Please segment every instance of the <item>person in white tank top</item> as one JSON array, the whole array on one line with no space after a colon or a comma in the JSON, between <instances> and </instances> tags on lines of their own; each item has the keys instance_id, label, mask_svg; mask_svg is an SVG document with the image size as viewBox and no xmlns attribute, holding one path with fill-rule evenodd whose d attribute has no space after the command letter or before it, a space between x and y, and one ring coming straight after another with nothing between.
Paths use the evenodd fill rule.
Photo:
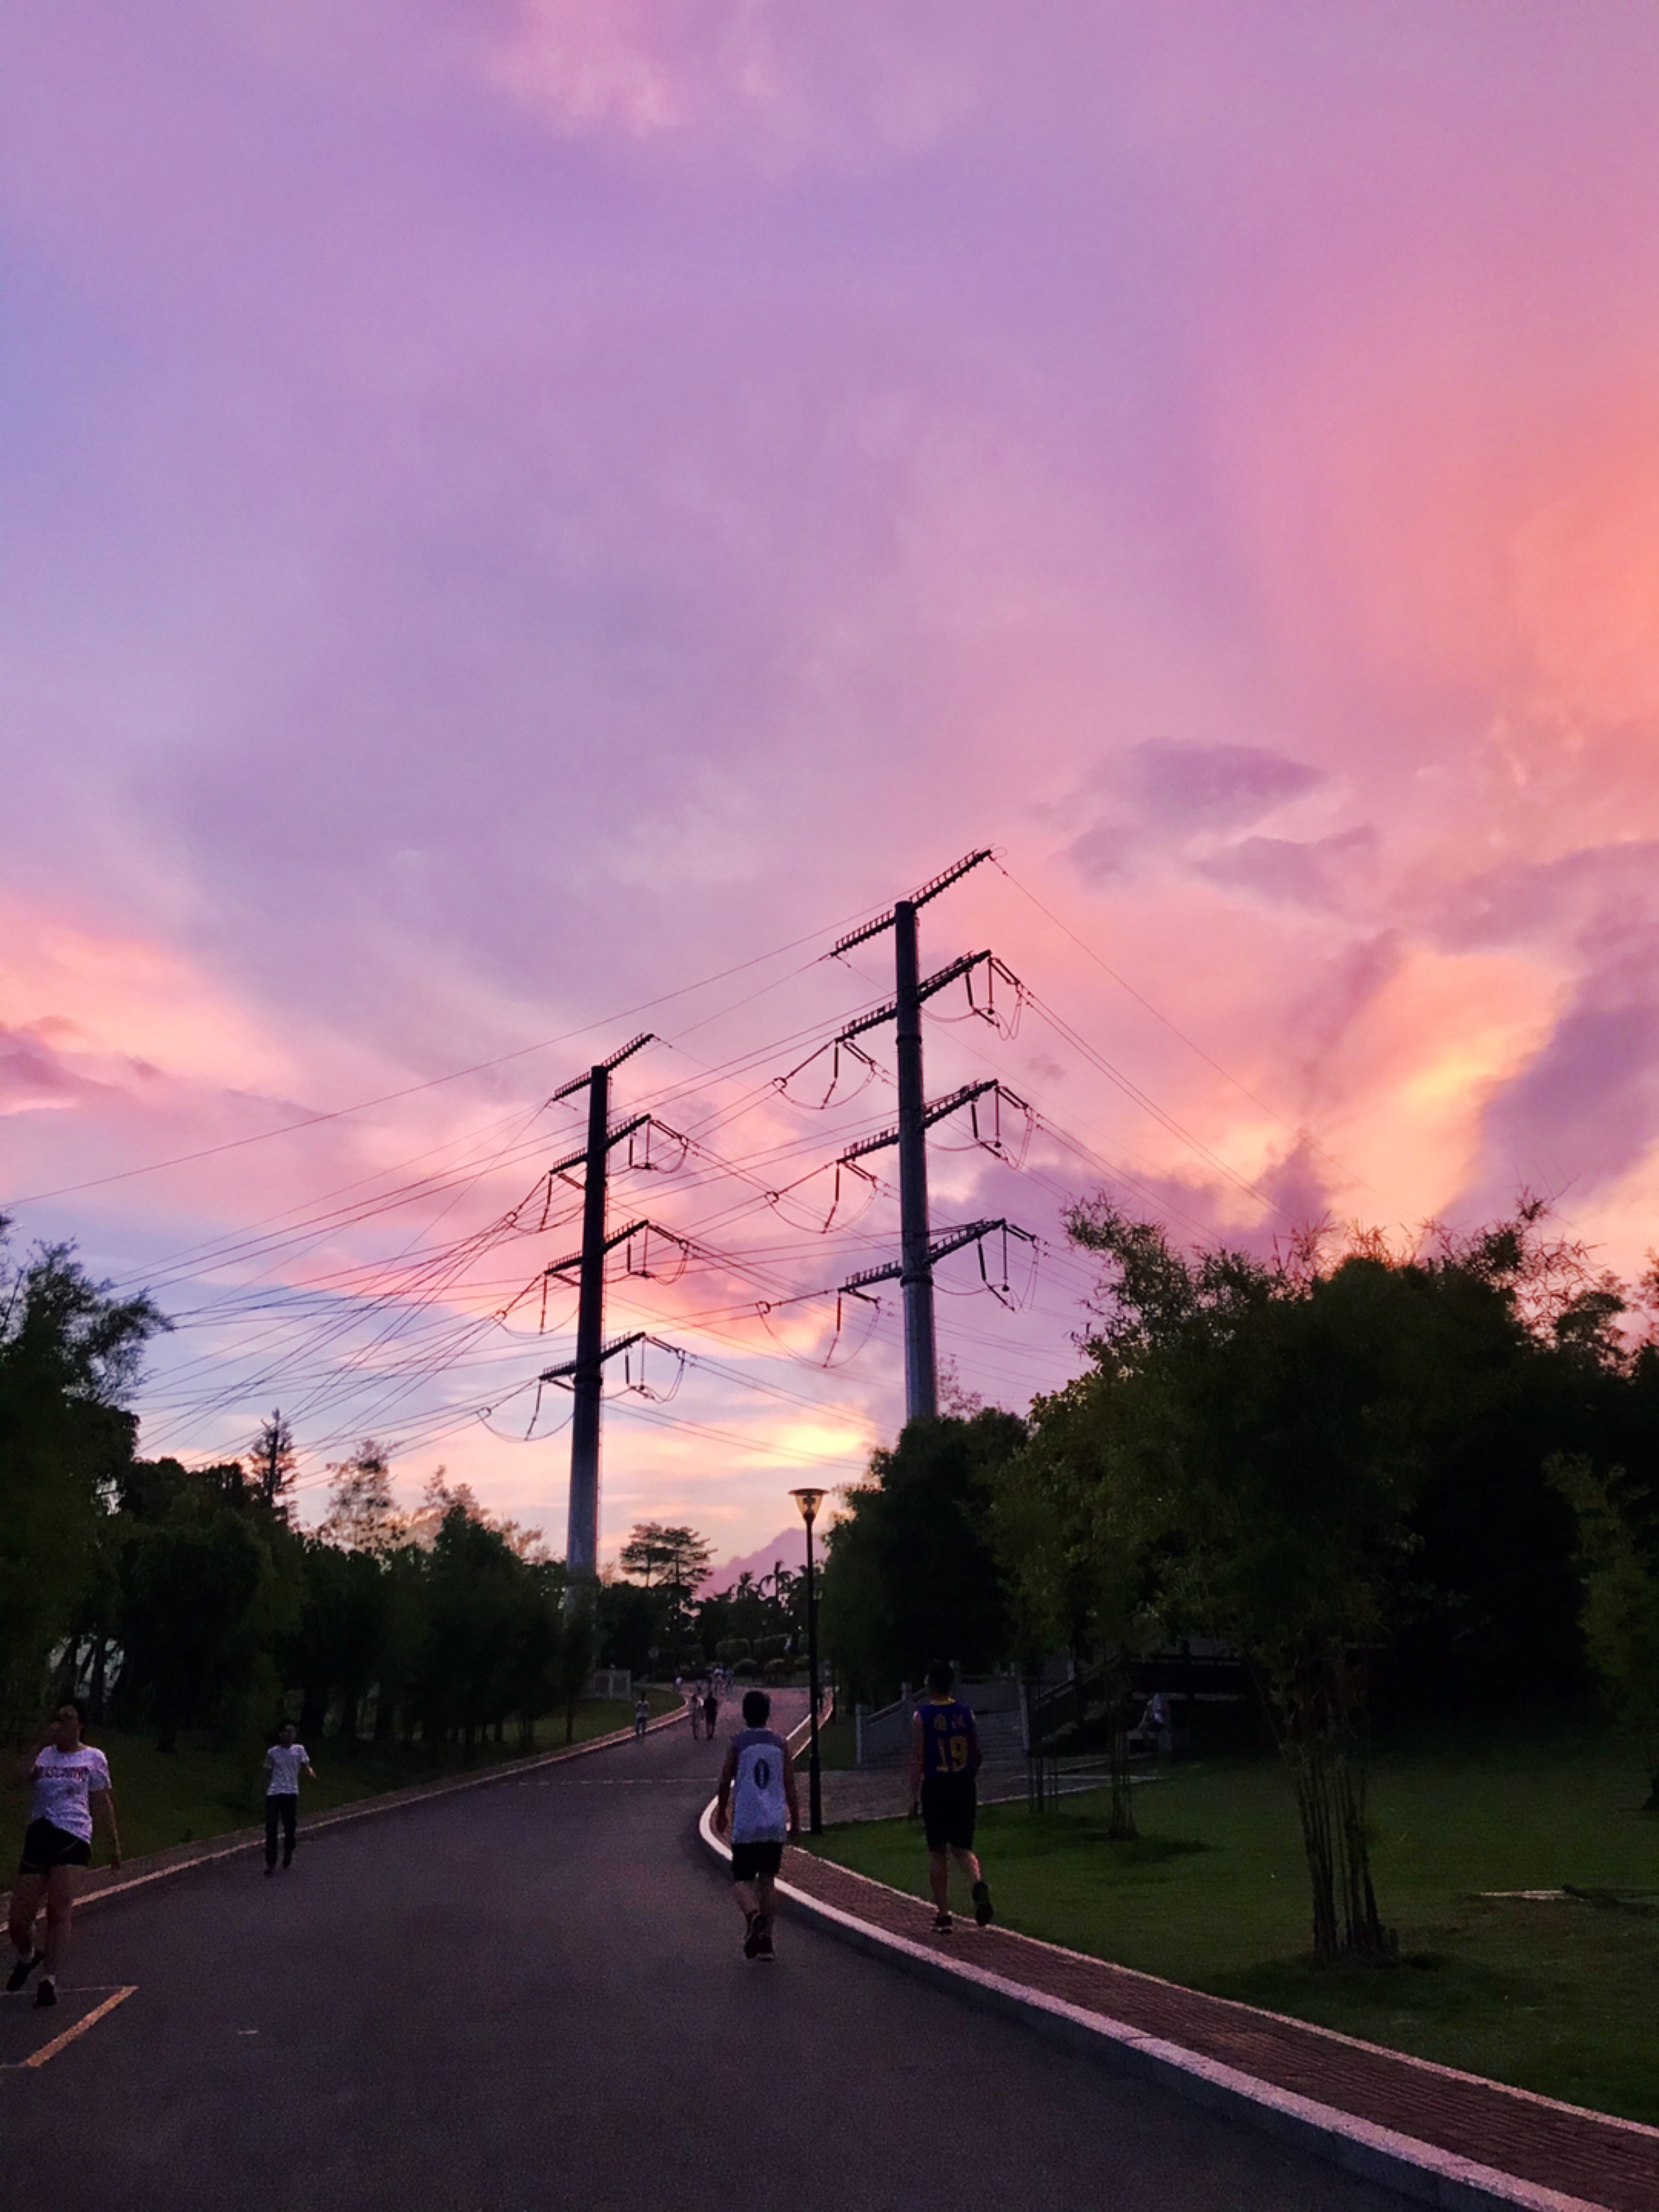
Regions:
<instances>
[{"instance_id":1,"label":"person in white tank top","mask_svg":"<svg viewBox=\"0 0 1659 2212\"><path fill-rule=\"evenodd\" d=\"M744 1956L750 1959L771 1960L775 1887L785 1843L799 1837L799 1818L793 1763L787 1742L769 1727L770 1699L757 1689L744 1695L742 1710L744 1726L731 1741L721 1768L714 1821L717 1833L730 1835L734 1893L745 1917Z\"/></svg>"}]
</instances>

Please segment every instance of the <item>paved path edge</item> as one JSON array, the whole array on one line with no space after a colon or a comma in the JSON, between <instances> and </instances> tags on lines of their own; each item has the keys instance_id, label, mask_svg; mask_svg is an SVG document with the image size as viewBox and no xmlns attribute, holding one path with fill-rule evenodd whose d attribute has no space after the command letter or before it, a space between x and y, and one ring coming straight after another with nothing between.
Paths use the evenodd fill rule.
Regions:
<instances>
[{"instance_id":1,"label":"paved path edge","mask_svg":"<svg viewBox=\"0 0 1659 2212\"><path fill-rule=\"evenodd\" d=\"M842 1910L781 1878L776 1887L795 1908L855 1948L953 1990L967 2001L1032 2027L1075 2051L1175 2090L1178 2094L1442 2212L1487 2212L1493 2206L1525 2208L1525 2212L1608 2212L1604 2206L1507 2174L1263 2081L1117 2021L961 1960L948 1958ZM730 1849L714 1832L712 1799L698 1820L698 1832L710 1853L729 1863Z\"/></svg>"},{"instance_id":2,"label":"paved path edge","mask_svg":"<svg viewBox=\"0 0 1659 2212\"><path fill-rule=\"evenodd\" d=\"M311 1837L352 1820L386 1814L456 1792L500 1784L532 1771L635 1740L632 1724L578 1744L496 1762L479 1772L366 1796L303 1822L301 1837ZM185 1856L173 1856L179 1846L124 1863L124 1877L78 1893L74 1902L77 1917L95 1905L133 1892L165 1879L265 1847L264 1826L230 1832L203 1841L206 1848ZM647 1735L684 1723L685 1707L649 1722ZM9 1890L0 1892L0 1914L9 1904ZM141 1869L127 1876L128 1866Z\"/></svg>"}]
</instances>

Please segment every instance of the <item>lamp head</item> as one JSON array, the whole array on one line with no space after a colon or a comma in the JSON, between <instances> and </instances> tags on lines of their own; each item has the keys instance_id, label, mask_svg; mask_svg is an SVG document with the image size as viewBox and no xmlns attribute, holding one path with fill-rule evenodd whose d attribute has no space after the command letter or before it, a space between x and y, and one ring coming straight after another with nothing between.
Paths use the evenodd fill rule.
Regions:
<instances>
[{"instance_id":1,"label":"lamp head","mask_svg":"<svg viewBox=\"0 0 1659 2212\"><path fill-rule=\"evenodd\" d=\"M803 1487L793 1491L790 1493L796 1502L806 1527L811 1528L825 1493L822 1489Z\"/></svg>"}]
</instances>

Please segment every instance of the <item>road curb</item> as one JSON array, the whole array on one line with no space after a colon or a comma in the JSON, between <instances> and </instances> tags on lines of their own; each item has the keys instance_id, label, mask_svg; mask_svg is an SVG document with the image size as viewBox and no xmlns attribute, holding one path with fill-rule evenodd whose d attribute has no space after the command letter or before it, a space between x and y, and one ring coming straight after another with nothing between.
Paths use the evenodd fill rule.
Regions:
<instances>
[{"instance_id":1,"label":"road curb","mask_svg":"<svg viewBox=\"0 0 1659 2212\"><path fill-rule=\"evenodd\" d=\"M780 1877L776 1888L799 1910L853 1948L943 1987L986 2010L1016 2020L1076 2052L1173 2090L1179 2094L1441 2212L1489 2212L1492 2207L1523 2208L1523 2212L1608 2212L1606 2206L1523 2180L1269 2083L1117 2021L924 1947L842 1910ZM698 1820L698 1832L710 1853L729 1863L730 1850L714 1832L712 1799ZM877 1889L889 1887L860 1875Z\"/></svg>"},{"instance_id":2,"label":"road curb","mask_svg":"<svg viewBox=\"0 0 1659 2212\"><path fill-rule=\"evenodd\" d=\"M532 1772L636 1739L632 1724L585 1742L500 1762L480 1772L371 1795L306 1820L300 1833L307 1839L354 1820L387 1814L460 1791L499 1785ZM265 1847L264 1827L227 1832L222 1838L204 1839L206 1849L77 1894L74 1906L77 1917L104 1901L124 1896L166 1879ZM653 1719L646 1729L647 1735L684 1723L685 1707ZM9 1904L9 1891L0 1892L0 1912Z\"/></svg>"}]
</instances>

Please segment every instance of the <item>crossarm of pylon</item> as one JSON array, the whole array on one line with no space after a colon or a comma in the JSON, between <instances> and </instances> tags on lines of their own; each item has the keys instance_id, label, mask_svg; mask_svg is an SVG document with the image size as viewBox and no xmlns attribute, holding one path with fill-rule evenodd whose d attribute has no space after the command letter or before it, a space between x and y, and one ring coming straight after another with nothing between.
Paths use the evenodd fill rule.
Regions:
<instances>
[{"instance_id":1,"label":"crossarm of pylon","mask_svg":"<svg viewBox=\"0 0 1659 2212\"><path fill-rule=\"evenodd\" d=\"M608 1253L652 1225L642 1218L631 1223L605 1238L601 1249ZM565 1273L579 1267L582 1257L581 1252L578 1250L548 1267L544 1272L550 1277Z\"/></svg>"},{"instance_id":2,"label":"crossarm of pylon","mask_svg":"<svg viewBox=\"0 0 1659 2212\"><path fill-rule=\"evenodd\" d=\"M1037 1241L1031 1234L1003 1218L981 1220L946 1232L929 1242L928 1267L972 1243L1000 1231L1034 1243ZM839 1285L842 1293L854 1293L862 1287L887 1280L902 1280L906 1273L902 1261L855 1273Z\"/></svg>"},{"instance_id":3,"label":"crossarm of pylon","mask_svg":"<svg viewBox=\"0 0 1659 2212\"><path fill-rule=\"evenodd\" d=\"M982 848L967 855L913 893L908 903L919 907L932 900L981 863L994 857L993 848ZM894 925L894 914L891 909L839 939L832 948L831 957L836 957L876 936Z\"/></svg>"},{"instance_id":4,"label":"crossarm of pylon","mask_svg":"<svg viewBox=\"0 0 1659 2212\"><path fill-rule=\"evenodd\" d=\"M608 1133L606 1139L607 1151L653 1119L649 1113L642 1113L633 1116ZM585 1146L554 1164L548 1171L551 1176L566 1175L570 1170L585 1165L587 1159L587 1151Z\"/></svg>"},{"instance_id":5,"label":"crossarm of pylon","mask_svg":"<svg viewBox=\"0 0 1659 2212\"><path fill-rule=\"evenodd\" d=\"M994 956L988 949L976 953L963 956L919 984L917 993L919 1001L924 1001L981 964L994 961ZM845 1044L859 1035L896 1018L896 1002L890 1000L878 1008L853 1022L839 1034L836 1042Z\"/></svg>"},{"instance_id":6,"label":"crossarm of pylon","mask_svg":"<svg viewBox=\"0 0 1659 2212\"><path fill-rule=\"evenodd\" d=\"M598 1357L601 1364L617 1354L646 1340L647 1332L636 1331L626 1335L614 1339L602 1346ZM580 1363L574 1358L544 1371L538 1379L544 1382L556 1381L575 1375Z\"/></svg>"},{"instance_id":7,"label":"crossarm of pylon","mask_svg":"<svg viewBox=\"0 0 1659 2212\"><path fill-rule=\"evenodd\" d=\"M653 1033L641 1032L599 1065L609 1073L646 1045L655 1041ZM564 1084L552 1094L552 1101L556 1102L573 1095L586 1086L592 1079L592 1069Z\"/></svg>"},{"instance_id":8,"label":"crossarm of pylon","mask_svg":"<svg viewBox=\"0 0 1659 2212\"><path fill-rule=\"evenodd\" d=\"M922 1127L929 1127L955 1110L999 1088L994 1079L970 1085L925 1108L922 1117ZM848 1165L865 1155L889 1147L899 1142L900 1132L896 1127L854 1145L840 1156L837 1164Z\"/></svg>"}]
</instances>

